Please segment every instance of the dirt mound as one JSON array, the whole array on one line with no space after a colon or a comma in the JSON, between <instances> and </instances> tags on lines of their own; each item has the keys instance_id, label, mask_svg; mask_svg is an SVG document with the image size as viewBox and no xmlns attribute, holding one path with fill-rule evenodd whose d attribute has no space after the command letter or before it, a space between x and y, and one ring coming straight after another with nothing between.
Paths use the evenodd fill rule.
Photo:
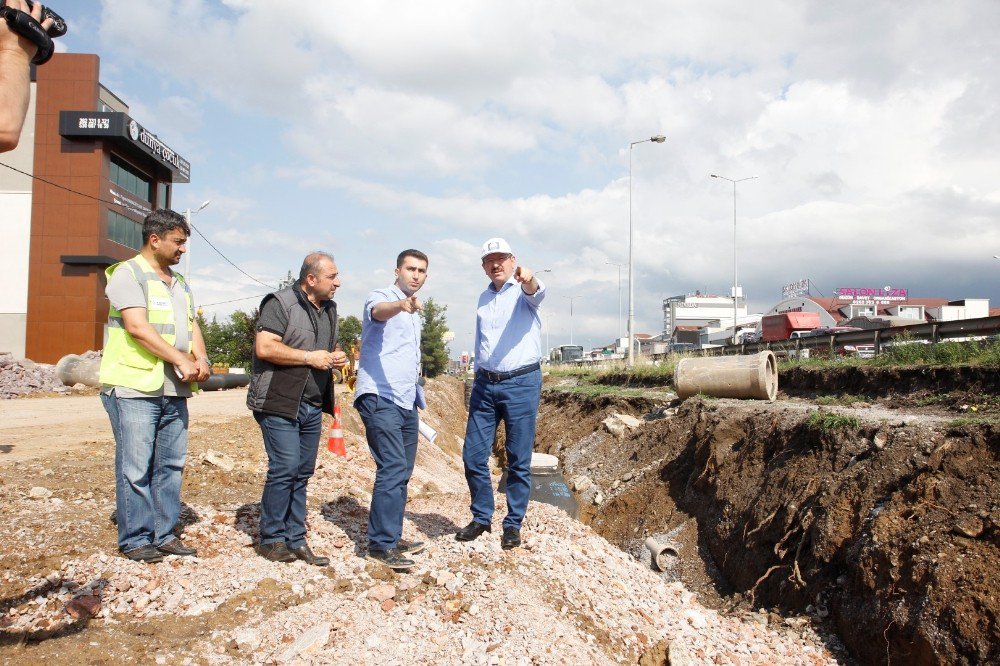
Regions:
<instances>
[{"instance_id":1,"label":"dirt mound","mask_svg":"<svg viewBox=\"0 0 1000 666\"><path fill-rule=\"evenodd\" d=\"M721 572L715 588L731 608L746 610L762 607L793 613L809 612L817 622L827 617L855 655L867 663L948 664L996 663L1000 658L1000 589L994 570L1000 558L1000 505L995 497L1000 483L1000 433L990 424L947 428L941 420L897 419L864 422L847 409L818 411L806 405L769 405L725 400L685 401L675 416L652 421L620 438L591 430L575 442L567 441L601 418L590 410L585 424L565 395L546 397L540 422L540 439L560 442L552 448L566 463L567 476L585 474L607 497L583 516L604 536L627 550L646 535L671 531L694 522L698 529L689 544ZM635 404L630 411L640 414L647 406Z\"/></svg>"}]
</instances>

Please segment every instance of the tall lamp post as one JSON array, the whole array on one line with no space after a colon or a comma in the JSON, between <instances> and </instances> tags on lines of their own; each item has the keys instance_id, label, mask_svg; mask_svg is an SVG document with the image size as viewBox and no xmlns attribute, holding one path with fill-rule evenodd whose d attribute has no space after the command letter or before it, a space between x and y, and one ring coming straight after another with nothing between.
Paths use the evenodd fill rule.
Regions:
<instances>
[{"instance_id":1,"label":"tall lamp post","mask_svg":"<svg viewBox=\"0 0 1000 666\"><path fill-rule=\"evenodd\" d=\"M579 298L581 295L574 295L570 296L562 296L565 298L569 299L570 303L570 345L574 345L573 336L573 303L574 299Z\"/></svg>"},{"instance_id":2,"label":"tall lamp post","mask_svg":"<svg viewBox=\"0 0 1000 666\"><path fill-rule=\"evenodd\" d=\"M621 337L622 311L621 288L621 268L627 264L606 261L606 265L613 265L617 267L618 277L618 333L616 345L620 344Z\"/></svg>"},{"instance_id":3,"label":"tall lamp post","mask_svg":"<svg viewBox=\"0 0 1000 666\"><path fill-rule=\"evenodd\" d=\"M733 289L734 315L733 336L732 340L733 344L737 344L737 320L738 286L737 240L736 189L737 183L758 178L756 175L738 179L733 179L723 176L715 174L710 174L712 178L723 179L733 184L733 216L734 238L734 278Z\"/></svg>"},{"instance_id":4,"label":"tall lamp post","mask_svg":"<svg viewBox=\"0 0 1000 666\"><path fill-rule=\"evenodd\" d=\"M190 208L186 209L184 213L186 221L190 229L192 217L200 212L210 204L210 200L206 200L195 210L192 211ZM185 265L184 276L190 286L190 243L185 251Z\"/></svg>"},{"instance_id":5,"label":"tall lamp post","mask_svg":"<svg viewBox=\"0 0 1000 666\"><path fill-rule=\"evenodd\" d=\"M664 135L656 135L647 139L631 142L629 146L629 237L628 270L629 293L628 298L628 347L627 366L631 368L634 364L634 294L633 261L633 234L632 211L632 152L635 145L647 142L662 143L666 140Z\"/></svg>"}]
</instances>

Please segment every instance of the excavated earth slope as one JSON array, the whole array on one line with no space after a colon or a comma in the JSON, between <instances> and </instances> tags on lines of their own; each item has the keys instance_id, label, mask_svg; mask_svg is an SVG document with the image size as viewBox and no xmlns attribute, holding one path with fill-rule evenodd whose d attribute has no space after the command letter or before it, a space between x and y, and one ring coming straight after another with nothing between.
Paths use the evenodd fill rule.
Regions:
<instances>
[{"instance_id":1,"label":"excavated earth slope","mask_svg":"<svg viewBox=\"0 0 1000 666\"><path fill-rule=\"evenodd\" d=\"M1000 664L1000 499L1000 435L995 419L957 421L948 407L982 415L996 412L996 396L981 392L996 387L997 372L883 371L845 368L840 376L799 369L782 377L783 389L811 398L845 391L881 397L880 403L823 408L808 400L782 397L777 403L694 398L670 407L645 398L588 398L571 393L548 390L541 413L539 442L562 459L571 487L582 488L583 519L602 535L631 553L639 553L644 537L654 535L675 542L681 555L674 574L717 606L740 616L767 609L774 620L792 623L802 613L817 625L832 628L862 663L927 664ZM617 412L642 418L642 423L616 436L600 425L603 419Z\"/></svg>"}]
</instances>

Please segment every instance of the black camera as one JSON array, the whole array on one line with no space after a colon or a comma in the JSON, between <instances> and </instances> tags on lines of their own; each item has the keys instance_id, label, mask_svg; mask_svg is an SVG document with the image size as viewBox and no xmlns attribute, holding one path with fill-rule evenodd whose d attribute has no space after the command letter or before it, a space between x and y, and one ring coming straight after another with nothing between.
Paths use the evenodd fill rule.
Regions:
<instances>
[{"instance_id":1,"label":"black camera","mask_svg":"<svg viewBox=\"0 0 1000 666\"><path fill-rule=\"evenodd\" d=\"M65 20L47 6L43 6L42 15L42 23L46 19L52 19L53 23L46 32L52 38L57 38L66 34L67 30L67 26ZM0 0L0 12L7 18L7 12L1 11L7 6L7 0ZM25 0L30 12L34 5L33 0ZM11 19L7 19L8 24Z\"/></svg>"},{"instance_id":2,"label":"black camera","mask_svg":"<svg viewBox=\"0 0 1000 666\"><path fill-rule=\"evenodd\" d=\"M47 7L43 7L41 22L35 20L29 13L13 9L7 5L7 0L0 0L0 16L7 24L11 30L32 42L38 47L32 62L37 65L43 64L49 60L55 51L52 39L66 34L67 26L64 19ZM45 29L40 24L47 19L52 19L52 25ZM25 0L30 12L34 7L32 0Z\"/></svg>"}]
</instances>

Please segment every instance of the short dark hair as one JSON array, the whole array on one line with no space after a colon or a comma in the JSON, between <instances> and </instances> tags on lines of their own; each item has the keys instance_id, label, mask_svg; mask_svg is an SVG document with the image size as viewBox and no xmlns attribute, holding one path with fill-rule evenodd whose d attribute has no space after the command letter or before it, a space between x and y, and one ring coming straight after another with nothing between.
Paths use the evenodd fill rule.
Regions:
<instances>
[{"instance_id":1,"label":"short dark hair","mask_svg":"<svg viewBox=\"0 0 1000 666\"><path fill-rule=\"evenodd\" d=\"M336 263L332 255L322 251L315 251L308 254L305 258L300 268L299 279L300 283L304 283L309 274L317 275L321 263L324 259L328 260L332 263Z\"/></svg>"},{"instance_id":2,"label":"short dark hair","mask_svg":"<svg viewBox=\"0 0 1000 666\"><path fill-rule=\"evenodd\" d=\"M429 265L429 260L426 254L416 249L407 249L400 253L397 258L396 268L400 268L407 257L412 257L425 262Z\"/></svg>"},{"instance_id":3,"label":"short dark hair","mask_svg":"<svg viewBox=\"0 0 1000 666\"><path fill-rule=\"evenodd\" d=\"M184 232L186 236L190 237L190 228L184 216L170 209L158 209L147 215L143 222L142 235L143 246L147 245L151 236L156 235L161 238L165 237L166 233L175 229L180 229Z\"/></svg>"}]
</instances>

